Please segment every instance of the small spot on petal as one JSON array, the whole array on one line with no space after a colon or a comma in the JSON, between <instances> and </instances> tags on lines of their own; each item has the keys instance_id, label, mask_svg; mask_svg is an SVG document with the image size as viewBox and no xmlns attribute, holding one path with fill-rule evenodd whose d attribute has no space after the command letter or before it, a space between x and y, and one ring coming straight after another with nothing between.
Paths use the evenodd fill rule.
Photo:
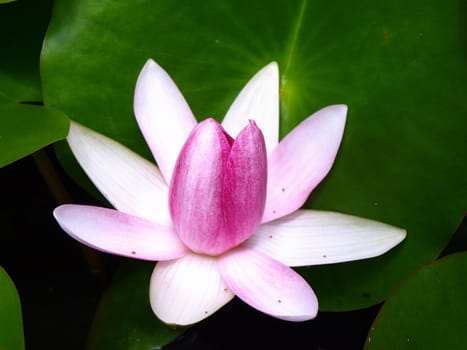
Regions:
<instances>
[{"instance_id":1,"label":"small spot on petal","mask_svg":"<svg viewBox=\"0 0 467 350\"><path fill-rule=\"evenodd\" d=\"M276 210L273 210L272 213L275 214L276 214Z\"/></svg>"},{"instance_id":2,"label":"small spot on petal","mask_svg":"<svg viewBox=\"0 0 467 350\"><path fill-rule=\"evenodd\" d=\"M284 192L285 192L285 188L282 188L281 191Z\"/></svg>"},{"instance_id":3,"label":"small spot on petal","mask_svg":"<svg viewBox=\"0 0 467 350\"><path fill-rule=\"evenodd\" d=\"M137 253L135 251L131 251L131 254L134 255Z\"/></svg>"},{"instance_id":4,"label":"small spot on petal","mask_svg":"<svg viewBox=\"0 0 467 350\"><path fill-rule=\"evenodd\" d=\"M224 288L223 291L226 292L229 290L226 288Z\"/></svg>"},{"instance_id":5,"label":"small spot on petal","mask_svg":"<svg viewBox=\"0 0 467 350\"><path fill-rule=\"evenodd\" d=\"M206 310L203 312L206 314L208 314L208 311Z\"/></svg>"},{"instance_id":6,"label":"small spot on petal","mask_svg":"<svg viewBox=\"0 0 467 350\"><path fill-rule=\"evenodd\" d=\"M328 256L324 254L323 253L322 257L325 258Z\"/></svg>"},{"instance_id":7,"label":"small spot on petal","mask_svg":"<svg viewBox=\"0 0 467 350\"><path fill-rule=\"evenodd\" d=\"M271 239L273 238L273 235L271 235L267 236Z\"/></svg>"},{"instance_id":8,"label":"small spot on petal","mask_svg":"<svg viewBox=\"0 0 467 350\"><path fill-rule=\"evenodd\" d=\"M282 303L282 300L278 299L278 303Z\"/></svg>"}]
</instances>

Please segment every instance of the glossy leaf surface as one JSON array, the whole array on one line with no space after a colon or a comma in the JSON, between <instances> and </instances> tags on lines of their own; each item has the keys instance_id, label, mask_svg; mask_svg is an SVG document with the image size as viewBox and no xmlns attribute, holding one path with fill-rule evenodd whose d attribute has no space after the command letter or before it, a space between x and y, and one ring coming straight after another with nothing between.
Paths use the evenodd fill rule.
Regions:
<instances>
[{"instance_id":1,"label":"glossy leaf surface","mask_svg":"<svg viewBox=\"0 0 467 350\"><path fill-rule=\"evenodd\" d=\"M454 349L464 349L467 342L467 336L465 332L467 325L467 316L465 312L467 305L465 298L467 291L467 282L465 278L465 272L467 268L467 253L458 253L444 258L424 267L411 276L400 286L394 292L382 308L368 335L365 349L435 349L439 348Z\"/></svg>"},{"instance_id":2,"label":"glossy leaf surface","mask_svg":"<svg viewBox=\"0 0 467 350\"><path fill-rule=\"evenodd\" d=\"M0 95L4 95L16 101L42 101L41 83L39 73L39 61L42 44L50 17L52 4L52 0L34 0L8 1L0 1L0 2L0 3L11 2L0 7L0 59Z\"/></svg>"},{"instance_id":3,"label":"glossy leaf surface","mask_svg":"<svg viewBox=\"0 0 467 350\"><path fill-rule=\"evenodd\" d=\"M151 310L149 302L149 280L155 263L128 261L121 266L112 280L111 286L102 297L93 323L87 350L94 350L108 349L117 350L154 350L166 344L177 337L179 333L158 320Z\"/></svg>"},{"instance_id":4,"label":"glossy leaf surface","mask_svg":"<svg viewBox=\"0 0 467 350\"><path fill-rule=\"evenodd\" d=\"M0 98L0 167L4 166L36 151L43 147L61 139L65 138L68 132L69 120L66 115L57 110L40 106L14 103Z\"/></svg>"},{"instance_id":5,"label":"glossy leaf surface","mask_svg":"<svg viewBox=\"0 0 467 350\"><path fill-rule=\"evenodd\" d=\"M0 349L6 349L4 350L12 349L19 350L24 349L24 344L23 327L21 311L21 305L17 291L12 281L4 269L0 266L0 345Z\"/></svg>"}]
</instances>

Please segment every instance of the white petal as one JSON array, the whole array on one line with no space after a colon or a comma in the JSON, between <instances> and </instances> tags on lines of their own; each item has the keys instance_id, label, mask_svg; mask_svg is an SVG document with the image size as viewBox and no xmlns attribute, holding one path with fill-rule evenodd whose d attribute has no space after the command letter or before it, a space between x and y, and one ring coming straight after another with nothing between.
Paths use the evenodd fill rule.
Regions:
<instances>
[{"instance_id":1,"label":"white petal","mask_svg":"<svg viewBox=\"0 0 467 350\"><path fill-rule=\"evenodd\" d=\"M263 133L265 139L267 154L277 145L279 134L279 72L277 62L272 62L260 70L245 86L239 94L229 109L222 123L223 126L230 135L235 138L242 129L247 126L250 119L254 120Z\"/></svg>"},{"instance_id":2,"label":"white petal","mask_svg":"<svg viewBox=\"0 0 467 350\"><path fill-rule=\"evenodd\" d=\"M169 324L186 325L195 323L211 315L231 300L234 296L222 279L218 270L216 258L212 257L194 254L189 254L177 260L158 262L151 277L150 290L150 300L153 311L161 321Z\"/></svg>"},{"instance_id":3,"label":"white petal","mask_svg":"<svg viewBox=\"0 0 467 350\"><path fill-rule=\"evenodd\" d=\"M175 84L167 73L153 60L149 59L143 68L138 78L135 90L134 103L134 110L138 124L146 140L167 183L170 183L171 175L180 150L191 131L197 123L185 99Z\"/></svg>"},{"instance_id":4,"label":"white petal","mask_svg":"<svg viewBox=\"0 0 467 350\"><path fill-rule=\"evenodd\" d=\"M263 217L263 222L272 221L293 212L302 206L312 191L329 172L336 156L343 134L346 119L347 105L335 105L326 107L316 112L298 125L283 139L268 158L268 181L266 205Z\"/></svg>"},{"instance_id":5,"label":"white petal","mask_svg":"<svg viewBox=\"0 0 467 350\"><path fill-rule=\"evenodd\" d=\"M156 166L119 143L105 136L91 130L75 122L71 122L69 134L67 140L73 153L81 166L99 190L116 209L123 212L151 220L160 224L172 224L168 208L168 187Z\"/></svg>"},{"instance_id":6,"label":"white petal","mask_svg":"<svg viewBox=\"0 0 467 350\"><path fill-rule=\"evenodd\" d=\"M289 266L303 266L336 263L369 258L381 255L400 243L406 236L405 230L376 221L348 215L332 212L305 210L300 210L281 219L260 226L256 233L246 242L246 246L260 251Z\"/></svg>"},{"instance_id":7,"label":"white petal","mask_svg":"<svg viewBox=\"0 0 467 350\"><path fill-rule=\"evenodd\" d=\"M54 209L54 216L64 231L78 241L95 249L110 253L138 259L155 261L160 260L167 260L181 257L187 253L187 249L178 237L173 227L162 226L141 218L126 214L113 209L89 206L65 204Z\"/></svg>"},{"instance_id":8,"label":"white petal","mask_svg":"<svg viewBox=\"0 0 467 350\"><path fill-rule=\"evenodd\" d=\"M317 298L312 289L300 275L289 267L255 250L242 248L237 248L219 257L219 265L222 276L232 291L241 299L253 307L265 313L277 318L290 321L303 321L312 319L316 316L318 309L318 303Z\"/></svg>"}]
</instances>

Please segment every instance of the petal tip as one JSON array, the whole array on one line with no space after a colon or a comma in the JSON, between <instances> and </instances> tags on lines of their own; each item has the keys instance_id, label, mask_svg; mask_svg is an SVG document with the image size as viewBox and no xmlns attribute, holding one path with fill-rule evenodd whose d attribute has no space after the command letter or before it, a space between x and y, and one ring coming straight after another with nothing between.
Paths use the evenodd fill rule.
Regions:
<instances>
[{"instance_id":1,"label":"petal tip","mask_svg":"<svg viewBox=\"0 0 467 350\"><path fill-rule=\"evenodd\" d=\"M346 115L348 111L348 106L345 104L337 104L339 105L335 105L337 109L338 108L341 112L342 114Z\"/></svg>"},{"instance_id":2,"label":"petal tip","mask_svg":"<svg viewBox=\"0 0 467 350\"><path fill-rule=\"evenodd\" d=\"M135 90L135 98L139 97L137 95L147 90L140 91L140 86L146 87L146 85L150 79L154 79L159 76L166 76L167 74L163 68L157 63L153 59L149 58L141 69L137 79Z\"/></svg>"},{"instance_id":3,"label":"petal tip","mask_svg":"<svg viewBox=\"0 0 467 350\"><path fill-rule=\"evenodd\" d=\"M332 113L336 117L341 118L345 120L348 112L348 106L344 104L339 104L335 105L332 105L324 108L323 110L325 110Z\"/></svg>"},{"instance_id":4,"label":"petal tip","mask_svg":"<svg viewBox=\"0 0 467 350\"><path fill-rule=\"evenodd\" d=\"M339 139L341 138L344 131L345 126L347 117L348 106L344 104L338 104L336 105L331 105L323 108L314 114L322 118L324 117L327 121L327 125L332 127L337 133Z\"/></svg>"},{"instance_id":5,"label":"petal tip","mask_svg":"<svg viewBox=\"0 0 467 350\"><path fill-rule=\"evenodd\" d=\"M279 80L279 67L277 62L273 61L268 64L259 70L252 79L253 80L264 81L264 82L268 81L268 83L272 86L278 86Z\"/></svg>"},{"instance_id":6,"label":"petal tip","mask_svg":"<svg viewBox=\"0 0 467 350\"><path fill-rule=\"evenodd\" d=\"M53 213L54 218L59 222L67 213L67 209L73 205L68 204L64 204L55 208L52 213Z\"/></svg>"},{"instance_id":7,"label":"petal tip","mask_svg":"<svg viewBox=\"0 0 467 350\"><path fill-rule=\"evenodd\" d=\"M373 254L368 254L367 258L377 257L387 253L404 241L407 236L407 231L404 229L388 225L390 228L386 233L386 237L382 240L380 249L375 251Z\"/></svg>"},{"instance_id":8,"label":"petal tip","mask_svg":"<svg viewBox=\"0 0 467 350\"><path fill-rule=\"evenodd\" d=\"M386 245L382 246L382 249L379 255L383 254L395 247L405 240L407 236L407 230L402 228L386 224L381 224L387 227L386 230L386 234L385 239Z\"/></svg>"},{"instance_id":9,"label":"petal tip","mask_svg":"<svg viewBox=\"0 0 467 350\"><path fill-rule=\"evenodd\" d=\"M151 58L149 58L145 63L142 69L141 68L141 72L144 72L148 70L157 69L161 67Z\"/></svg>"},{"instance_id":10,"label":"petal tip","mask_svg":"<svg viewBox=\"0 0 467 350\"><path fill-rule=\"evenodd\" d=\"M395 245L399 244L400 243L406 239L407 235L407 230L405 229L399 228L397 232L396 232L394 237Z\"/></svg>"},{"instance_id":11,"label":"petal tip","mask_svg":"<svg viewBox=\"0 0 467 350\"><path fill-rule=\"evenodd\" d=\"M56 207L53 211L52 214L54 218L58 221L59 219L61 208L60 210L61 206L58 206L60 207Z\"/></svg>"},{"instance_id":12,"label":"petal tip","mask_svg":"<svg viewBox=\"0 0 467 350\"><path fill-rule=\"evenodd\" d=\"M260 72L262 71L267 72L271 74L274 74L278 76L279 72L279 67L277 62L275 61L273 61L271 62L265 66L264 67Z\"/></svg>"}]
</instances>

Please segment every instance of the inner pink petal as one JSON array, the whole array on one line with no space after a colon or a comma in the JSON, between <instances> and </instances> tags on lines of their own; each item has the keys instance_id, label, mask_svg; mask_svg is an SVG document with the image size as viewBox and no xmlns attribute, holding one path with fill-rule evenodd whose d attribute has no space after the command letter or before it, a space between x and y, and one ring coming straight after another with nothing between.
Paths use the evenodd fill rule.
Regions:
<instances>
[{"instance_id":1,"label":"inner pink petal","mask_svg":"<svg viewBox=\"0 0 467 350\"><path fill-rule=\"evenodd\" d=\"M199 124L190 135L181 151L175 167L169 192L169 208L175 226L181 240L195 252L206 254L217 254L225 250L224 233L225 228L222 201L222 191L223 173L230 151L232 140L215 120L209 119Z\"/></svg>"},{"instance_id":2,"label":"inner pink petal","mask_svg":"<svg viewBox=\"0 0 467 350\"><path fill-rule=\"evenodd\" d=\"M195 252L210 255L218 255L240 244L253 234L261 221L265 206L267 179L267 162L264 136L253 120L242 130L234 141L214 119L208 119L199 124L193 131L183 147L176 164L169 192L169 208L175 226L181 240Z\"/></svg>"},{"instance_id":3,"label":"inner pink petal","mask_svg":"<svg viewBox=\"0 0 467 350\"><path fill-rule=\"evenodd\" d=\"M243 129L235 140L232 147L225 171L223 187L223 204L227 231L230 237L225 237L226 242L226 247L230 248L239 244L252 235L260 223L264 211L266 196L267 174L267 159L264 138L261 131L256 125L254 121L250 121L248 126Z\"/></svg>"}]
</instances>

